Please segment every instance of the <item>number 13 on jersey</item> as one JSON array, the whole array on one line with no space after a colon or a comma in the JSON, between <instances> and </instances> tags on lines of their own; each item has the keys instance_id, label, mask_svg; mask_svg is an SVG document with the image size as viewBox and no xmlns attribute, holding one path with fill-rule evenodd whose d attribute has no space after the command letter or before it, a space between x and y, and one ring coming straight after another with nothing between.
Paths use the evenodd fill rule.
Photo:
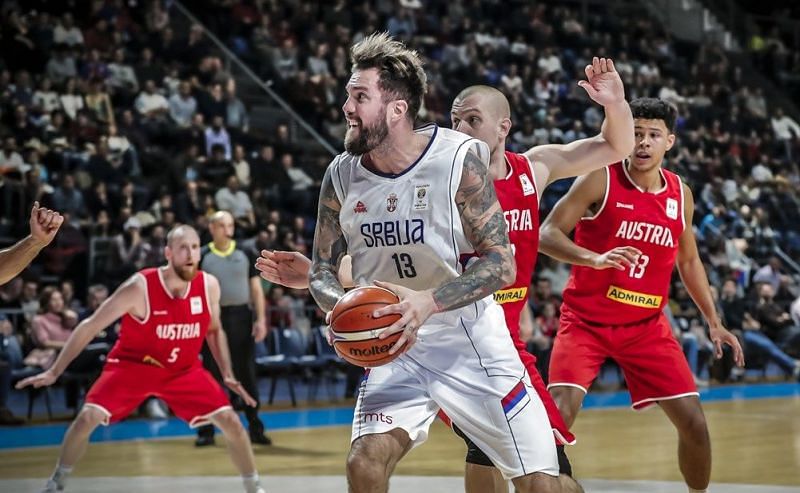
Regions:
<instances>
[{"instance_id":1,"label":"number 13 on jersey","mask_svg":"<svg viewBox=\"0 0 800 493\"><path fill-rule=\"evenodd\" d=\"M413 263L411 255L404 253L394 253L392 256L400 279L416 277L417 273Z\"/></svg>"},{"instance_id":2,"label":"number 13 on jersey","mask_svg":"<svg viewBox=\"0 0 800 493\"><path fill-rule=\"evenodd\" d=\"M649 256L643 254L638 257L636 262L631 264L630 269L629 276L636 279L640 279L644 276L645 270L650 261Z\"/></svg>"}]
</instances>

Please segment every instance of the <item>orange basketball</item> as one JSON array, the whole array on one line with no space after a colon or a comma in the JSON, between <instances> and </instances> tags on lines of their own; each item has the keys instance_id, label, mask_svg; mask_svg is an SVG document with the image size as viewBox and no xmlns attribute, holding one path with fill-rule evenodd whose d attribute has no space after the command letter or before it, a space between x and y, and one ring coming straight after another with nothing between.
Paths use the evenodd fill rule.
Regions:
<instances>
[{"instance_id":1,"label":"orange basketball","mask_svg":"<svg viewBox=\"0 0 800 493\"><path fill-rule=\"evenodd\" d=\"M376 367L390 362L399 355L400 351L389 356L389 351L397 340L401 337L402 332L397 332L384 339L378 339L378 333L402 317L397 313L376 318L371 314L376 310L399 302L399 298L392 292L380 287L368 286L355 288L344 295L335 306L331 314L330 329L333 333L334 345L342 357L353 364L364 367Z\"/></svg>"}]
</instances>

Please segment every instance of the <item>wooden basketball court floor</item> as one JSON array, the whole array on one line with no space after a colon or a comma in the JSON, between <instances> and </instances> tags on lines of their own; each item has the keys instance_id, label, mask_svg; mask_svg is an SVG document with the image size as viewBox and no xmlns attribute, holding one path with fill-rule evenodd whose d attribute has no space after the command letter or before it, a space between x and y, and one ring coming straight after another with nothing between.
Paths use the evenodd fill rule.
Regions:
<instances>
[{"instance_id":1,"label":"wooden basketball court floor","mask_svg":"<svg viewBox=\"0 0 800 493\"><path fill-rule=\"evenodd\" d=\"M772 395L786 395L780 398L737 398L738 392L728 392L730 399L703 401L715 450L711 492L740 493L777 493L800 492L800 384L782 384L782 391ZM586 408L579 417L575 429L579 444L567 449L577 476L588 492L686 492L676 463L676 436L666 417L657 409L636 413L626 407ZM220 439L214 448L194 449L189 429L184 427L177 437L93 442L68 484L68 492L199 492L240 491L240 483ZM344 463L349 443L349 425L302 427L302 417L300 427L270 432L274 446L255 448L258 467L268 492L345 492ZM411 452L399 465L391 486L391 492L463 492L462 472L465 447L443 424L436 422L427 443ZM24 447L24 443L37 444L43 432L48 443L57 443L63 434L64 425L24 434L21 442L9 448L11 428L0 431L0 492L33 492L39 489L56 460L58 449L54 446ZM335 415L346 416L350 409L338 409ZM268 423L273 413L263 413Z\"/></svg>"}]
</instances>

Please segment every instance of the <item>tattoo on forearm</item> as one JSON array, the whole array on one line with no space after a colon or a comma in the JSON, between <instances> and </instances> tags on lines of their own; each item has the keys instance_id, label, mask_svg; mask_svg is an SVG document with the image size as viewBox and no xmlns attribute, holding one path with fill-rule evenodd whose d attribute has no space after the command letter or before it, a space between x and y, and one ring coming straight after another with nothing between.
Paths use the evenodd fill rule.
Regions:
<instances>
[{"instance_id":1,"label":"tattoo on forearm","mask_svg":"<svg viewBox=\"0 0 800 493\"><path fill-rule=\"evenodd\" d=\"M462 178L455 199L460 215L465 234L480 256L462 275L444 284L434 291L433 296L438 308L444 311L465 306L492 293L513 281L516 268L508 237L506 223L494 191L494 186L488 173L488 162L479 157L478 150L470 149L465 158Z\"/></svg>"},{"instance_id":2,"label":"tattoo on forearm","mask_svg":"<svg viewBox=\"0 0 800 493\"><path fill-rule=\"evenodd\" d=\"M330 311L338 300L345 292L338 278L338 266L342 258L347 252L347 245L340 226L339 218L340 204L334 190L329 168L325 175L321 186L317 224L314 238L312 264L309 275L309 290L317 303L324 311Z\"/></svg>"}]
</instances>

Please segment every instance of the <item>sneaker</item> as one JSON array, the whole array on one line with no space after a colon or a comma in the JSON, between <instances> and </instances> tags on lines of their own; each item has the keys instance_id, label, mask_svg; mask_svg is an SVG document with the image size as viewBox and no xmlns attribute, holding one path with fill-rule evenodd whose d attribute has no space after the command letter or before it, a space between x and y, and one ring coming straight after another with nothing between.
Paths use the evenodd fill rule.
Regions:
<instances>
[{"instance_id":1,"label":"sneaker","mask_svg":"<svg viewBox=\"0 0 800 493\"><path fill-rule=\"evenodd\" d=\"M272 445L272 440L265 434L263 432L259 433L250 433L250 440L252 444L265 445L267 446Z\"/></svg>"},{"instance_id":2,"label":"sneaker","mask_svg":"<svg viewBox=\"0 0 800 493\"><path fill-rule=\"evenodd\" d=\"M196 438L194 443L195 447L199 447L214 446L215 444L215 439L214 435L201 435Z\"/></svg>"},{"instance_id":3,"label":"sneaker","mask_svg":"<svg viewBox=\"0 0 800 493\"><path fill-rule=\"evenodd\" d=\"M44 488L40 493L56 493L64 491L64 487L59 487L57 483L51 479L49 480L48 480Z\"/></svg>"},{"instance_id":4,"label":"sneaker","mask_svg":"<svg viewBox=\"0 0 800 493\"><path fill-rule=\"evenodd\" d=\"M8 408L4 407L0 407L0 426L17 426L21 425L25 423L24 419L14 416L12 412Z\"/></svg>"}]
</instances>

